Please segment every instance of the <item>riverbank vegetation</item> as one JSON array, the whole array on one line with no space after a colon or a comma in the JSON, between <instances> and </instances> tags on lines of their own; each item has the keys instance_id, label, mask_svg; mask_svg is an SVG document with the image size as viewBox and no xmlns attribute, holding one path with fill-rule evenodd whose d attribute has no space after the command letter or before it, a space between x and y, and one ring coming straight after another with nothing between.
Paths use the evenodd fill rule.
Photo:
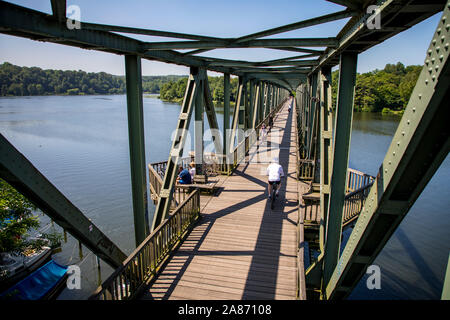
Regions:
<instances>
[{"instance_id":1,"label":"riverbank vegetation","mask_svg":"<svg viewBox=\"0 0 450 320\"><path fill-rule=\"evenodd\" d=\"M418 65L413 65L405 67L402 63L398 62L397 64L387 64L383 70L376 70L361 74L357 74L356 81L354 111L371 112L380 112L384 114L402 114L406 107L413 89L417 81L419 75L423 67ZM336 99L338 87L338 83L339 71L337 70L332 73L332 84L333 109L336 105Z\"/></svg>"},{"instance_id":2,"label":"riverbank vegetation","mask_svg":"<svg viewBox=\"0 0 450 320\"><path fill-rule=\"evenodd\" d=\"M126 94L125 76L116 76L102 72L98 73L89 73L82 71L45 70L35 67L20 67L6 62L0 65L0 96L66 95L109 94ZM387 64L383 70L375 70L367 73L357 74L354 107L354 111L391 113L401 114L405 109L422 67L417 65L405 66L399 62L395 64ZM164 101L182 103L187 82L187 76L170 76L143 76L143 92L149 94L159 94L160 99ZM212 97L215 102L221 104L224 99L223 76L221 77L208 77ZM338 85L338 69L332 73L333 108L335 108ZM232 76L230 88L231 93L230 101L234 102L237 96L238 78Z\"/></svg>"},{"instance_id":3,"label":"riverbank vegetation","mask_svg":"<svg viewBox=\"0 0 450 320\"><path fill-rule=\"evenodd\" d=\"M0 65L0 96L24 96L47 95L78 95L101 94L125 94L126 90L125 77L108 74L103 72L97 73L89 73L82 71L43 70L37 67L21 67L6 62ZM168 82L175 81L186 76L167 75L169 76L143 76L142 83L144 93L155 94L159 94L161 86Z\"/></svg>"}]
</instances>

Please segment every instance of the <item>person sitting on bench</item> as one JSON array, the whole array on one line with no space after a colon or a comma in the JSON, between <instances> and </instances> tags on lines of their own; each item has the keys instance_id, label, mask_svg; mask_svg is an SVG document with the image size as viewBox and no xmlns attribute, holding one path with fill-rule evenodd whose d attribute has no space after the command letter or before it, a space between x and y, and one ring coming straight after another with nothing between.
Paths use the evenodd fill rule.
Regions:
<instances>
[{"instance_id":1,"label":"person sitting on bench","mask_svg":"<svg viewBox=\"0 0 450 320\"><path fill-rule=\"evenodd\" d=\"M177 178L177 182L180 184L190 184L192 183L191 176L188 170L183 168L183 166L180 166L179 169L179 174Z\"/></svg>"}]
</instances>

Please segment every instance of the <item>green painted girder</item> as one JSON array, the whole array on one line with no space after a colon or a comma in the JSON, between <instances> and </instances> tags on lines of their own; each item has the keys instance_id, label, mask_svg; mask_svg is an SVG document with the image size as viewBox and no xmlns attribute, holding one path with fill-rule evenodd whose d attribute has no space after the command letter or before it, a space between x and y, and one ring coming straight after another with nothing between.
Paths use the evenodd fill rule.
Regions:
<instances>
[{"instance_id":1,"label":"green painted girder","mask_svg":"<svg viewBox=\"0 0 450 320\"><path fill-rule=\"evenodd\" d=\"M282 62L294 60L294 61L297 59L301 59L319 56L323 53L322 52L320 53L311 53L302 55L298 55L290 57L277 59L270 60L259 62L260 65L269 65L272 63ZM314 61L316 61L315 59Z\"/></svg>"},{"instance_id":2,"label":"green painted girder","mask_svg":"<svg viewBox=\"0 0 450 320\"><path fill-rule=\"evenodd\" d=\"M368 265L372 263L390 238L420 194L450 151L450 130L448 124L450 117L450 109L447 104L450 99L450 74L449 49L450 30L448 26L450 14L450 2L449 0L439 21L426 55L425 62L402 118L395 133L364 206L329 282L326 288L326 299L341 299L346 297L364 274Z\"/></svg>"},{"instance_id":3,"label":"green painted girder","mask_svg":"<svg viewBox=\"0 0 450 320\"><path fill-rule=\"evenodd\" d=\"M238 86L236 102L234 109L232 121L231 131L230 142L230 146L229 153L233 152L236 139L236 133L239 127L239 124L240 110L242 103L243 97L244 83L244 79L241 77L239 77L239 81Z\"/></svg>"},{"instance_id":4,"label":"green painted girder","mask_svg":"<svg viewBox=\"0 0 450 320\"><path fill-rule=\"evenodd\" d=\"M87 217L66 197L22 154L0 133L0 176L7 182L28 199L60 226L63 228L113 268L119 267L126 258L125 254Z\"/></svg>"},{"instance_id":5,"label":"green painted girder","mask_svg":"<svg viewBox=\"0 0 450 320\"><path fill-rule=\"evenodd\" d=\"M150 234L148 216L148 203L146 173L145 148L143 111L142 79L141 64L141 58L135 55L125 55L126 85L127 107L128 127L130 162L132 197L136 247L145 240L146 237Z\"/></svg>"},{"instance_id":6,"label":"green painted girder","mask_svg":"<svg viewBox=\"0 0 450 320\"><path fill-rule=\"evenodd\" d=\"M347 183L347 174L350 145L355 87L356 83L357 54L344 52L341 56L339 76L339 82L334 130L333 146L331 158L332 158L331 175L328 208L328 213L325 237L324 252L323 277L323 285L328 283L335 268L339 257L341 236L342 232L342 218L344 201Z\"/></svg>"},{"instance_id":7,"label":"green painted girder","mask_svg":"<svg viewBox=\"0 0 450 320\"><path fill-rule=\"evenodd\" d=\"M188 132L191 118L194 108L199 90L199 87L202 75L197 68L191 68L190 74L186 88L185 94L177 125L175 136L173 140L162 185L159 196L160 196L155 210L151 232L159 226L162 221L168 217L170 209L170 204L172 200L175 182L178 174L178 168L183 152L185 142Z\"/></svg>"},{"instance_id":8,"label":"green painted girder","mask_svg":"<svg viewBox=\"0 0 450 320\"><path fill-rule=\"evenodd\" d=\"M441 296L441 300L450 300L450 254L449 256L446 271L445 277L444 279L444 283Z\"/></svg>"},{"instance_id":9,"label":"green painted girder","mask_svg":"<svg viewBox=\"0 0 450 320\"><path fill-rule=\"evenodd\" d=\"M371 17L373 13L366 13L364 10L358 18L354 17L344 27L337 36L338 42L338 46L334 48L329 48L320 58L320 62L311 72L315 72L323 66L327 65L334 66L339 62L335 61L344 50L352 51L360 53L388 39L435 14L442 10L447 0L437 0L430 4L421 5L417 8L414 3L416 1L404 0L379 0L372 3L379 6L382 26L380 29L368 29L367 24L367 20ZM369 42L352 47L353 42L359 40L363 40L366 35L370 39ZM399 29L391 27L398 27L399 25L406 28Z\"/></svg>"},{"instance_id":10,"label":"green painted girder","mask_svg":"<svg viewBox=\"0 0 450 320\"><path fill-rule=\"evenodd\" d=\"M53 16L61 23L65 23L66 21L66 0L51 0L51 4Z\"/></svg>"},{"instance_id":11,"label":"green painted girder","mask_svg":"<svg viewBox=\"0 0 450 320\"><path fill-rule=\"evenodd\" d=\"M263 37L295 30L329 22L338 20L350 17L356 14L356 12L348 10L341 11L313 18L297 22L283 26L278 27L255 33L238 38L234 42L239 43Z\"/></svg>"},{"instance_id":12,"label":"green painted girder","mask_svg":"<svg viewBox=\"0 0 450 320\"><path fill-rule=\"evenodd\" d=\"M320 207L321 217L319 231L319 245L322 253L324 249L325 235L325 227L327 223L328 209L330 186L332 162L332 91L331 93L332 85L331 68L320 69L320 131Z\"/></svg>"},{"instance_id":13,"label":"green painted girder","mask_svg":"<svg viewBox=\"0 0 450 320\"><path fill-rule=\"evenodd\" d=\"M205 106L205 110L207 117L208 123L211 130L215 130L219 131L219 128L216 114L208 79L207 74L205 69L202 69L199 71L203 73L202 78L206 80L204 80L203 88L203 92L202 96L204 97ZM212 137L216 152L219 154L223 149L222 143L219 138L214 136Z\"/></svg>"},{"instance_id":14,"label":"green painted girder","mask_svg":"<svg viewBox=\"0 0 450 320\"><path fill-rule=\"evenodd\" d=\"M214 37L205 36L189 34L164 31L138 28L110 25L91 23L81 22L81 28L83 29L103 31L109 31L125 33L145 35L151 36L164 37L185 39L203 41L214 41L226 43L232 39L226 39Z\"/></svg>"},{"instance_id":15,"label":"green painted girder","mask_svg":"<svg viewBox=\"0 0 450 320\"><path fill-rule=\"evenodd\" d=\"M230 149L230 144L229 146L230 140L229 132L230 126L230 97L231 93L230 86L230 75L228 74L224 74L224 106L223 129L223 155L227 155L227 159L226 163L229 164L230 162L228 158Z\"/></svg>"},{"instance_id":16,"label":"green painted girder","mask_svg":"<svg viewBox=\"0 0 450 320\"><path fill-rule=\"evenodd\" d=\"M143 48L144 42L117 34L110 32L84 29L74 30L69 30L66 25L60 23L50 15L37 11L6 2L0 0L0 32L17 36L28 38L34 40L44 40L82 48L109 52L119 54L135 54L146 59L195 67L206 67L205 61L195 57L189 56L185 56L177 52L160 50L152 52L146 52ZM231 73L232 69L223 67L210 67L209 70L220 72L226 72Z\"/></svg>"},{"instance_id":17,"label":"green painted girder","mask_svg":"<svg viewBox=\"0 0 450 320\"><path fill-rule=\"evenodd\" d=\"M270 63L271 62L254 62L242 61L219 59L214 59L206 57L201 57L207 61L209 60L208 66L224 66L233 68L248 67L258 67L281 66L293 66L297 67L304 66L313 66L318 64L317 60L289 60ZM291 70L286 68L284 69L274 69L277 70ZM265 68L260 70L267 70ZM267 71L272 70L271 68Z\"/></svg>"},{"instance_id":18,"label":"green painted girder","mask_svg":"<svg viewBox=\"0 0 450 320\"><path fill-rule=\"evenodd\" d=\"M143 50L162 50L185 49L207 49L230 48L256 48L300 46L315 47L334 47L338 45L337 39L330 37L327 38L297 38L275 39L266 39L250 40L245 42L237 43L231 42L227 44L217 41L181 41L159 42L147 42L143 44Z\"/></svg>"}]
</instances>

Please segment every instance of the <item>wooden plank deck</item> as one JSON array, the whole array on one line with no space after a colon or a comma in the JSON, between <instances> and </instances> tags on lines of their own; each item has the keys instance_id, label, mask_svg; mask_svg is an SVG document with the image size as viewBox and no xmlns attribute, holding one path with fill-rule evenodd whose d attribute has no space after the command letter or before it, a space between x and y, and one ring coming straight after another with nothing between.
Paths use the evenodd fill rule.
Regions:
<instances>
[{"instance_id":1,"label":"wooden plank deck","mask_svg":"<svg viewBox=\"0 0 450 320\"><path fill-rule=\"evenodd\" d=\"M297 283L297 239L298 199L296 175L295 138L292 116L285 105L274 120L274 127L282 132L277 140L276 129L266 139L272 143L268 146L256 145L250 150L245 162L241 164L231 176L221 179L220 183L222 187L218 196L202 199L202 218L170 260L150 288L143 294L142 299L197 299L201 300L214 299L270 299L295 299ZM270 204L268 200L266 169L273 155L277 155L287 177L283 182L274 210L270 210ZM258 164L253 162L258 156L260 160L265 156L269 156ZM279 149L275 142L279 142Z\"/></svg>"}]
</instances>

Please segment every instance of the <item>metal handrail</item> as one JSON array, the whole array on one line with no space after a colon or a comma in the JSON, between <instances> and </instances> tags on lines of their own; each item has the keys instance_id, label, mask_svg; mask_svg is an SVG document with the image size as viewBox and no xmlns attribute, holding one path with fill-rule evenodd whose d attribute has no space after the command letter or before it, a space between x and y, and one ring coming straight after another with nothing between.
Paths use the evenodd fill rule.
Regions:
<instances>
[{"instance_id":1,"label":"metal handrail","mask_svg":"<svg viewBox=\"0 0 450 320\"><path fill-rule=\"evenodd\" d=\"M133 252L123 263L119 268L115 270L95 292L89 299L92 300L129 300L139 295L142 290L155 277L162 266L176 246L181 242L183 238L200 216L200 194L198 189L195 189L176 209L169 218L160 224Z\"/></svg>"}]
</instances>

